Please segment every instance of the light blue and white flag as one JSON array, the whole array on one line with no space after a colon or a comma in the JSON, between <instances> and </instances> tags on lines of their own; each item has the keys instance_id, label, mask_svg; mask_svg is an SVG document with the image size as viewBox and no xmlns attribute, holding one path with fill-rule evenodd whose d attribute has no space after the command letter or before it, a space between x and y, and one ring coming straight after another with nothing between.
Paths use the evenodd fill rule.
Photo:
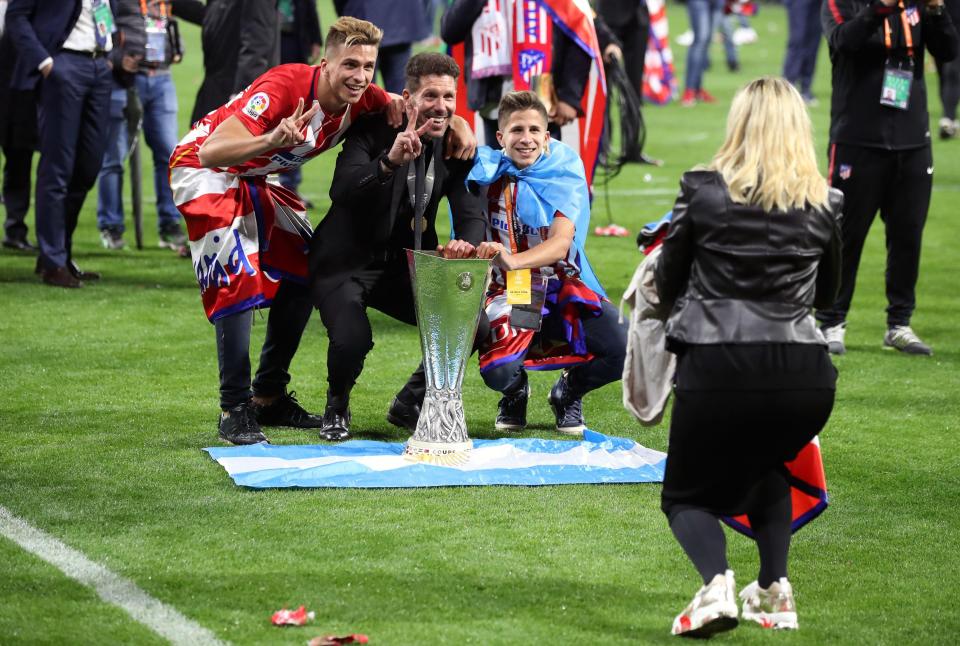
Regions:
<instances>
[{"instance_id":1,"label":"light blue and white flag","mask_svg":"<svg viewBox=\"0 0 960 646\"><path fill-rule=\"evenodd\" d=\"M442 466L406 460L403 456L404 444L357 440L331 445L289 446L262 444L246 446L208 448L204 450L224 468L237 485L251 488L324 487L360 488L396 488L483 485L549 485L587 483L631 483L662 482L666 457L665 453L646 448L629 439L603 435L587 430L582 441L562 441L531 438L515 439L476 440L468 463L457 466Z\"/></svg>"}]
</instances>

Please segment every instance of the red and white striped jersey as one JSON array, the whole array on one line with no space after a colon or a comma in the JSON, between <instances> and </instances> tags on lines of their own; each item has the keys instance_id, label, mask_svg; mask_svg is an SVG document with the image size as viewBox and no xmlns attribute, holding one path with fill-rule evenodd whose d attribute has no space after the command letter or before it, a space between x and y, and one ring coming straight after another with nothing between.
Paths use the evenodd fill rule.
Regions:
<instances>
[{"instance_id":1,"label":"red and white striped jersey","mask_svg":"<svg viewBox=\"0 0 960 646\"><path fill-rule=\"evenodd\" d=\"M231 116L236 116L253 136L260 136L275 128L281 120L293 114L301 97L304 101L304 110L309 109L315 98L320 68L303 64L286 64L270 69L229 102L203 117L180 142L171 155L171 168L181 166L200 168L197 152L207 137L222 123ZM383 89L371 84L356 103L337 114L327 114L321 109L312 119L307 129L305 141L299 145L274 149L236 166L208 170L243 176L262 176L295 168L338 143L352 123L362 114L382 110L391 100Z\"/></svg>"}]
</instances>

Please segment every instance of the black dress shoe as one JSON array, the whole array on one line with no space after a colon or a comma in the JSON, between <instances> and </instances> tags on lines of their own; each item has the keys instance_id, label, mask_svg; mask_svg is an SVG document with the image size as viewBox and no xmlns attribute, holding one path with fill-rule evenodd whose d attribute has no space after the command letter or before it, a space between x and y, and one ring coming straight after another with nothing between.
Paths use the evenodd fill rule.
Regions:
<instances>
[{"instance_id":1,"label":"black dress shoe","mask_svg":"<svg viewBox=\"0 0 960 646\"><path fill-rule=\"evenodd\" d=\"M349 408L341 411L327 405L322 421L323 423L319 430L320 438L329 441L343 441L350 438L350 433L349 428L351 420L351 416Z\"/></svg>"},{"instance_id":2,"label":"black dress shoe","mask_svg":"<svg viewBox=\"0 0 960 646\"><path fill-rule=\"evenodd\" d=\"M67 268L72 275L78 280L95 281L101 279L101 274L97 272L87 271L81 269L72 259L67 262Z\"/></svg>"},{"instance_id":3,"label":"black dress shoe","mask_svg":"<svg viewBox=\"0 0 960 646\"><path fill-rule=\"evenodd\" d=\"M83 287L83 283L70 273L66 267L56 267L58 268L42 270L42 279L44 283L51 286L67 288L78 288Z\"/></svg>"},{"instance_id":4,"label":"black dress shoe","mask_svg":"<svg viewBox=\"0 0 960 646\"><path fill-rule=\"evenodd\" d=\"M421 410L421 406L417 404L407 404L395 397L392 402L388 410L386 417L387 421L398 427L407 429L412 432L416 431L417 424Z\"/></svg>"},{"instance_id":5,"label":"black dress shoe","mask_svg":"<svg viewBox=\"0 0 960 646\"><path fill-rule=\"evenodd\" d=\"M3 247L16 250L23 251L36 252L38 248L25 239L15 238L5 238L2 243Z\"/></svg>"},{"instance_id":6,"label":"black dress shoe","mask_svg":"<svg viewBox=\"0 0 960 646\"><path fill-rule=\"evenodd\" d=\"M264 426L282 426L300 428L319 428L323 426L323 420L322 416L309 413L300 405L295 396L295 390L282 395L269 405L261 405L251 402L251 408L259 425Z\"/></svg>"}]
</instances>

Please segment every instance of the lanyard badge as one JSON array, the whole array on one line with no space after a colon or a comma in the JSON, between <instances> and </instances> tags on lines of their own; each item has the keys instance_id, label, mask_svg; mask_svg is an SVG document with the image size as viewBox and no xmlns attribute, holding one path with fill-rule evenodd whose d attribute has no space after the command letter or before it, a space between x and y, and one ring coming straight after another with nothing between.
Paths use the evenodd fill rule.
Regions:
<instances>
[{"instance_id":1,"label":"lanyard badge","mask_svg":"<svg viewBox=\"0 0 960 646\"><path fill-rule=\"evenodd\" d=\"M108 3L103 0L94 0L92 10L92 14L94 25L96 47L99 51L105 49L108 39L115 29L113 15Z\"/></svg>"},{"instance_id":2,"label":"lanyard badge","mask_svg":"<svg viewBox=\"0 0 960 646\"><path fill-rule=\"evenodd\" d=\"M148 63L165 63L167 58L168 36L168 29L167 8L164 2L159 2L159 16L153 16L148 13L147 0L141 0L140 4L145 26L146 40L144 60Z\"/></svg>"}]
</instances>

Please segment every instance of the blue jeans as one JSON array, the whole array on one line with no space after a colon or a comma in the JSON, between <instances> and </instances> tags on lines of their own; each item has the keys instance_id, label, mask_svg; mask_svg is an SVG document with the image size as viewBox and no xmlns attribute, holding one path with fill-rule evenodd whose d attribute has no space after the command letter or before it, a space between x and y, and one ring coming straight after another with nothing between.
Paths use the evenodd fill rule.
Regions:
<instances>
[{"instance_id":1,"label":"blue jeans","mask_svg":"<svg viewBox=\"0 0 960 646\"><path fill-rule=\"evenodd\" d=\"M153 76L138 73L134 79L143 110L143 133L146 144L152 152L158 229L162 232L179 226L180 216L173 202L168 173L170 156L177 143L177 97L171 74L157 74ZM122 196L124 164L129 145L125 113L128 91L115 85L111 97L110 122L107 150L99 177L99 187L97 217L99 230L109 229L119 232L124 231L124 218Z\"/></svg>"},{"instance_id":2,"label":"blue jeans","mask_svg":"<svg viewBox=\"0 0 960 646\"><path fill-rule=\"evenodd\" d=\"M722 41L725 53L726 60L728 67L733 68L739 65L739 58L738 47L732 38L737 27L734 22L736 18L733 14L724 14L722 9L715 10L716 14L714 20L715 24L719 29L722 36Z\"/></svg>"},{"instance_id":3,"label":"blue jeans","mask_svg":"<svg viewBox=\"0 0 960 646\"><path fill-rule=\"evenodd\" d=\"M708 52L712 36L716 28L717 19L723 6L722 0L688 0L687 7L690 27L694 35L694 41L688 50L686 76L685 85L686 89L698 90L702 89L702 79L708 65Z\"/></svg>"}]
</instances>

